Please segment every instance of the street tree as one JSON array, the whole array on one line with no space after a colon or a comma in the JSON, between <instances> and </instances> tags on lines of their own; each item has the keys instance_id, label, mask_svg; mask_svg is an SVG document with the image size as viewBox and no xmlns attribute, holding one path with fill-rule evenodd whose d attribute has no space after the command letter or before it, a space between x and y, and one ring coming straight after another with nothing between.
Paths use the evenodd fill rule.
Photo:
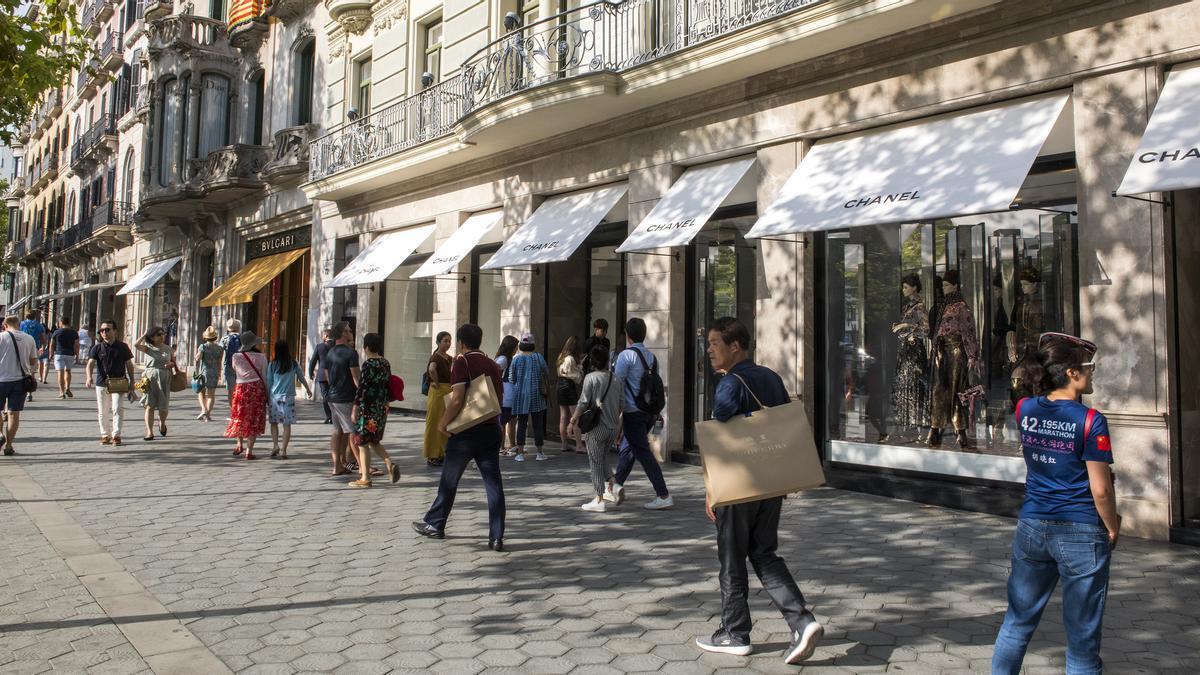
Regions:
<instances>
[{"instance_id":1,"label":"street tree","mask_svg":"<svg viewBox=\"0 0 1200 675\"><path fill-rule=\"evenodd\" d=\"M90 48L75 19L73 4L67 0L49 0L33 3L22 0L0 0L0 82L4 83L0 88L0 142L9 143L23 125L27 124L42 96L48 91L64 83L71 72L82 64Z\"/></svg>"}]
</instances>

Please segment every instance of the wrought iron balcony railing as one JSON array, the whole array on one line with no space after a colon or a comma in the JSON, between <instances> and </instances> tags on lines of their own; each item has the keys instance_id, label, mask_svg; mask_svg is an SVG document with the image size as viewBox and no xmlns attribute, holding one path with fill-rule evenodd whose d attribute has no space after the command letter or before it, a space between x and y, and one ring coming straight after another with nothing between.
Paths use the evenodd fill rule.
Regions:
<instances>
[{"instance_id":1,"label":"wrought iron balcony railing","mask_svg":"<svg viewBox=\"0 0 1200 675\"><path fill-rule=\"evenodd\" d=\"M310 180L321 179L449 134L455 123L472 112L508 96L570 78L601 72L617 73L659 59L757 23L767 21L826 0L624 0L617 2L600 0L515 29L468 58L457 75L362 118L345 124L315 140L310 155Z\"/></svg>"}]
</instances>

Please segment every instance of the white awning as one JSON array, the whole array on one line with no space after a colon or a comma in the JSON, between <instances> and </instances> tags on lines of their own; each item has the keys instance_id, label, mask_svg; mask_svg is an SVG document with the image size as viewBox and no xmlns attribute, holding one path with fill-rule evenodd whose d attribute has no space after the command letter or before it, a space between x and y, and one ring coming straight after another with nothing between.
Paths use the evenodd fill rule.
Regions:
<instances>
[{"instance_id":1,"label":"white awning","mask_svg":"<svg viewBox=\"0 0 1200 675\"><path fill-rule=\"evenodd\" d=\"M1116 194L1131 195L1152 192L1159 192L1200 187L1200 66L1173 69L1168 77L1137 151Z\"/></svg>"},{"instance_id":2,"label":"white awning","mask_svg":"<svg viewBox=\"0 0 1200 675\"><path fill-rule=\"evenodd\" d=\"M1009 210L1068 98L1067 93L835 139L819 142L808 152L777 198L746 236L750 237L839 229L853 226L899 223Z\"/></svg>"},{"instance_id":3,"label":"white awning","mask_svg":"<svg viewBox=\"0 0 1200 675\"><path fill-rule=\"evenodd\" d=\"M23 297L16 302L11 305L8 309L9 312L14 312L18 310L31 300L33 297L32 293Z\"/></svg>"},{"instance_id":4,"label":"white awning","mask_svg":"<svg viewBox=\"0 0 1200 675\"><path fill-rule=\"evenodd\" d=\"M526 223L513 234L487 263L483 265L483 269L497 269L516 266L566 261L600 222L617 204L627 191L629 185L621 183L552 197L541 204Z\"/></svg>"},{"instance_id":5,"label":"white awning","mask_svg":"<svg viewBox=\"0 0 1200 675\"><path fill-rule=\"evenodd\" d=\"M134 275L121 289L117 291L116 295L124 295L134 292L146 290L152 287L160 280L180 261L182 257L174 257L152 263L145 266Z\"/></svg>"},{"instance_id":6,"label":"white awning","mask_svg":"<svg viewBox=\"0 0 1200 675\"><path fill-rule=\"evenodd\" d=\"M418 227L387 233L376 238L326 286L331 287L340 287L364 285L383 281L413 253L435 230L436 225L426 225Z\"/></svg>"},{"instance_id":7,"label":"white awning","mask_svg":"<svg viewBox=\"0 0 1200 675\"><path fill-rule=\"evenodd\" d=\"M424 278L444 274L450 271L464 259L479 242L486 235L499 223L503 216L503 211L494 211L470 216L410 278Z\"/></svg>"},{"instance_id":8,"label":"white awning","mask_svg":"<svg viewBox=\"0 0 1200 675\"><path fill-rule=\"evenodd\" d=\"M685 245L690 242L754 164L756 158L752 156L710 164L689 167L639 225L617 249L619 253Z\"/></svg>"}]
</instances>

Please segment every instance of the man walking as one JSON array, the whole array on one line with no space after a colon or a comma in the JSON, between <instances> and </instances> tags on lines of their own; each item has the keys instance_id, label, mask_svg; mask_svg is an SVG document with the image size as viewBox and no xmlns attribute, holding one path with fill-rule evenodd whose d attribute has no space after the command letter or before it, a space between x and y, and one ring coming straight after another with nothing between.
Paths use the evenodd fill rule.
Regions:
<instances>
[{"instance_id":1,"label":"man walking","mask_svg":"<svg viewBox=\"0 0 1200 675\"><path fill-rule=\"evenodd\" d=\"M90 350L85 368L86 376L85 387L95 388L102 445L121 445L122 407L122 396L127 396L130 401L134 400L133 387L129 386L126 393L114 392L109 389L109 378L127 378L126 382L131 385L134 377L133 355L128 345L117 339L115 323L111 320L105 320L99 325L97 341Z\"/></svg>"},{"instance_id":2,"label":"man walking","mask_svg":"<svg viewBox=\"0 0 1200 675\"><path fill-rule=\"evenodd\" d=\"M40 319L40 314L38 310L32 309L26 313L26 319L20 322L19 329L34 340L36 357L38 361L38 367L34 369L34 374L40 382L45 382L45 374L41 368L46 364L40 360L45 353L47 334L46 330ZM26 402L33 402L33 396L31 392L26 395Z\"/></svg>"},{"instance_id":3,"label":"man walking","mask_svg":"<svg viewBox=\"0 0 1200 675\"><path fill-rule=\"evenodd\" d=\"M593 334L584 340L582 348L583 361L582 366L583 373L590 373L593 369L590 365L590 355L593 348L597 345L603 345L606 352L611 350L610 340L607 336L609 325L606 319L602 318L597 318L593 324Z\"/></svg>"},{"instance_id":4,"label":"man walking","mask_svg":"<svg viewBox=\"0 0 1200 675\"><path fill-rule=\"evenodd\" d=\"M58 399L73 398L73 393L71 389L72 375L72 368L77 358L79 333L71 327L69 318L63 316L59 322L59 326L50 336L50 345L53 352L53 359L59 391Z\"/></svg>"},{"instance_id":5,"label":"man walking","mask_svg":"<svg viewBox=\"0 0 1200 675\"><path fill-rule=\"evenodd\" d=\"M624 381L625 407L622 417L623 439L620 446L613 488L614 499L618 505L626 498L624 485L632 470L635 460L640 463L656 493L655 499L644 504L644 508L654 510L670 508L674 505L673 497L669 494L662 471L649 446L649 432L657 420L657 411L652 414L639 405L643 387L643 376L650 372L657 372L657 360L644 345L647 329L644 319L634 317L627 321L625 334L628 347L617 356L614 373Z\"/></svg>"},{"instance_id":6,"label":"man walking","mask_svg":"<svg viewBox=\"0 0 1200 675\"><path fill-rule=\"evenodd\" d=\"M785 663L794 664L810 658L825 630L805 606L805 601L785 562L777 553L779 523L783 496L714 508L706 501L707 516L716 523L722 606L721 625L711 637L697 637L696 644L706 651L748 656L752 650L750 635L752 623L749 611L747 557L771 600L791 628L791 644L785 654ZM708 353L713 369L726 373L715 386L712 417L721 422L759 410L759 402L768 407L788 403L789 397L778 374L766 367L754 364L749 355L750 335L748 329L734 318L725 317L716 320L708 330Z\"/></svg>"},{"instance_id":7,"label":"man walking","mask_svg":"<svg viewBox=\"0 0 1200 675\"><path fill-rule=\"evenodd\" d=\"M325 356L335 343L331 336L331 329L327 328L322 333L322 341L315 348L308 364L308 376L310 381L316 382L319 388L325 415L324 424L332 424L331 411L328 400L328 380L323 364Z\"/></svg>"},{"instance_id":8,"label":"man walking","mask_svg":"<svg viewBox=\"0 0 1200 675\"><path fill-rule=\"evenodd\" d=\"M334 344L327 351L323 361L323 367L327 380L325 399L329 406L333 428L330 441L330 447L333 464L332 475L344 475L352 470L347 466L352 463L347 454L348 449L352 456L357 454L354 444L355 421L353 414L354 402L360 380L359 357L353 346L354 334L348 323L340 321L330 328L330 334L334 339Z\"/></svg>"},{"instance_id":9,"label":"man walking","mask_svg":"<svg viewBox=\"0 0 1200 675\"><path fill-rule=\"evenodd\" d=\"M456 498L459 482L469 462L474 460L483 480L488 502L489 532L489 549L502 552L506 509L499 462L499 453L503 438L498 416L484 420L473 426L451 435L446 428L460 413L466 400L467 389L472 379L482 374L491 378L498 396L503 390L503 373L493 359L479 351L482 339L482 328L473 324L464 324L457 331L459 357L454 360L451 369L451 398L438 424L438 431L448 435L443 468L436 498L422 521L412 522L414 530L423 536L440 539L444 538L445 527Z\"/></svg>"},{"instance_id":10,"label":"man walking","mask_svg":"<svg viewBox=\"0 0 1200 675\"><path fill-rule=\"evenodd\" d=\"M33 338L19 328L20 322L17 316L7 316L4 320L3 333L0 333L0 391L0 402L8 411L6 424L4 430L3 453L6 457L16 454L12 444L19 427L21 413L26 400L23 384L24 378L33 373L36 366L36 347Z\"/></svg>"},{"instance_id":11,"label":"man walking","mask_svg":"<svg viewBox=\"0 0 1200 675\"><path fill-rule=\"evenodd\" d=\"M240 333L242 324L238 319L231 319L226 322L227 331L219 343L224 350L224 379L227 392L227 402L232 409L233 394L236 387L237 378L233 366L233 357L241 351Z\"/></svg>"}]
</instances>

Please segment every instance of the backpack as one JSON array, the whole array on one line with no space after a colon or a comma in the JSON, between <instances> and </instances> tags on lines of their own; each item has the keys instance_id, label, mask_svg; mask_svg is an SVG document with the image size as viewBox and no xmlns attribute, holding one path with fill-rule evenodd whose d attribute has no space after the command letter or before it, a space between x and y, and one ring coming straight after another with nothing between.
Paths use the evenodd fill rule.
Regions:
<instances>
[{"instance_id":1,"label":"backpack","mask_svg":"<svg viewBox=\"0 0 1200 675\"><path fill-rule=\"evenodd\" d=\"M404 399L403 393L404 383L400 377L393 374L388 377L388 386L391 401L403 401Z\"/></svg>"},{"instance_id":2,"label":"backpack","mask_svg":"<svg viewBox=\"0 0 1200 675\"><path fill-rule=\"evenodd\" d=\"M652 416L657 416L665 407L665 388L657 368L657 358L652 365L647 362L641 350L635 347L631 347L643 365L644 371L641 377L639 390L634 397L638 410Z\"/></svg>"}]
</instances>

